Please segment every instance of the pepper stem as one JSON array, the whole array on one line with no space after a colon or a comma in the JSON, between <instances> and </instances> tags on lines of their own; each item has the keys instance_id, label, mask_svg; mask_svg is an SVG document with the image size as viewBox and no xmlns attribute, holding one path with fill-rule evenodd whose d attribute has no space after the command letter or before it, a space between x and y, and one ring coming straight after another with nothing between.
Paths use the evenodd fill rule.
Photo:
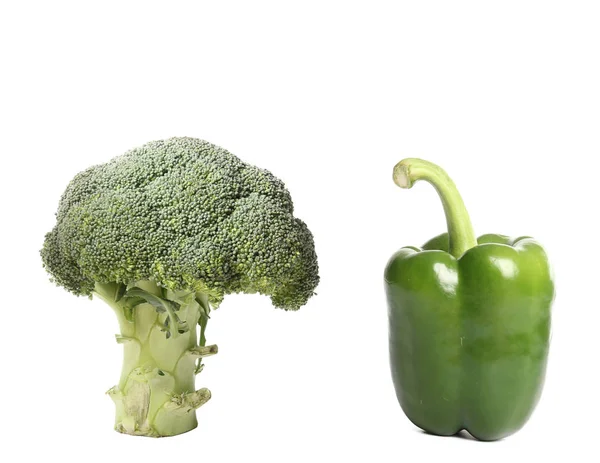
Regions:
<instances>
[{"instance_id":1,"label":"pepper stem","mask_svg":"<svg viewBox=\"0 0 600 463\"><path fill-rule=\"evenodd\" d=\"M477 242L469 216L463 201L454 183L443 169L435 164L418 158L408 158L401 161L394 167L393 176L394 181L400 188L410 189L416 181L425 180L435 188L442 202L446 218L449 240L449 252L457 259L469 249L477 245Z\"/></svg>"}]
</instances>

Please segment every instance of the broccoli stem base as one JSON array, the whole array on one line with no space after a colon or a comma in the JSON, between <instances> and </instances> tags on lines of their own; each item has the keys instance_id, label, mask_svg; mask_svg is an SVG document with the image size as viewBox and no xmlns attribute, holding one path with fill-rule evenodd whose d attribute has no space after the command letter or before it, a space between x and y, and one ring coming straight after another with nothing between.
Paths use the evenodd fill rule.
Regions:
<instances>
[{"instance_id":1,"label":"broccoli stem base","mask_svg":"<svg viewBox=\"0 0 600 463\"><path fill-rule=\"evenodd\" d=\"M129 318L126 318L124 305L114 301L97 287L95 292L113 308L118 318L121 332L117 337L117 341L123 345L124 353L121 377L119 383L107 392L114 402L116 407L115 431L127 434L154 437L171 436L187 432L195 428L198 424L195 411L210 399L212 393L206 388L195 390L195 376L198 369L198 359L216 353L216 346L199 346L196 327L200 317L200 308L197 302L182 305L177 313L180 320L187 323L188 331L167 337L164 330L166 314L158 313L152 305L145 303L137 305Z\"/></svg>"}]
</instances>

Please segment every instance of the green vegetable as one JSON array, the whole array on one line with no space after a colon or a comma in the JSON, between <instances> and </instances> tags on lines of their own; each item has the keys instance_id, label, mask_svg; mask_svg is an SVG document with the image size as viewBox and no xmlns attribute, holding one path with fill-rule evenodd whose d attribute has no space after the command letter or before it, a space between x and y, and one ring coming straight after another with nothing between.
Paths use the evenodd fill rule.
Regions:
<instances>
[{"instance_id":1,"label":"green vegetable","mask_svg":"<svg viewBox=\"0 0 600 463\"><path fill-rule=\"evenodd\" d=\"M411 188L415 181L424 180L432 184L440 196L446 216L448 232L429 241L422 248L404 247L392 256L384 272L389 314L391 369L398 400L409 419L417 426L433 434L452 435L464 429L479 440L496 440L514 433L523 426L531 414L541 394L546 368L554 287L547 257L542 247L529 236L512 239L502 235L488 234L476 239L464 204L453 182L440 167L419 159L406 159L395 165L394 180L401 188Z\"/></svg>"},{"instance_id":2,"label":"green vegetable","mask_svg":"<svg viewBox=\"0 0 600 463\"><path fill-rule=\"evenodd\" d=\"M169 436L189 431L197 425L195 410L211 398L208 389L194 390L195 374L203 370L202 358L217 353L217 346L207 346L205 332L211 308L217 308L226 294L243 292L268 295L275 306L287 310L298 310L312 296L319 280L317 260L312 235L304 223L294 217L292 200L283 183L267 171L246 164L227 151L205 141L189 138L172 138L146 144L106 163L89 168L74 177L60 200L55 227L46 236L41 254L44 266L57 284L77 295L100 297L116 312L121 332L116 340L124 345L124 359L121 380L109 392L116 405L116 430L130 434L152 436Z\"/></svg>"}]
</instances>

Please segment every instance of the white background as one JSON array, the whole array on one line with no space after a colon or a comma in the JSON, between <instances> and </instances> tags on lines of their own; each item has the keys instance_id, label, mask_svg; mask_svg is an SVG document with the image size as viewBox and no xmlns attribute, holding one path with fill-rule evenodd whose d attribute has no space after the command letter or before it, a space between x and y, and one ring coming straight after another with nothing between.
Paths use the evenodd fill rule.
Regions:
<instances>
[{"instance_id":1,"label":"white background","mask_svg":"<svg viewBox=\"0 0 600 463\"><path fill-rule=\"evenodd\" d=\"M600 11L598 3L581 1L237 2L116 2L6 1L0 8L0 86L2 295L0 458L6 461L195 461L204 462L461 461L517 461L555 457L589 461L597 457L599 402L598 292L599 250L597 159L600 153ZM225 147L246 161L268 169L285 181L295 200L297 216L306 221L315 235L322 280L317 296L296 314L275 310L266 297L229 296L209 323L208 340L219 345L220 354L209 359L196 385L210 387L214 398L199 411L199 429L177 437L157 440L124 436L112 431L114 406L104 392L118 380L122 348L113 341L118 326L111 311L100 302L75 297L49 283L38 254L63 189L76 172L149 141L172 136L195 136ZM388 366L386 311L381 273L389 256L402 245L419 245L445 228L443 212L432 188L422 183L408 191L398 189L391 180L392 165L407 156L426 158L443 165L461 189L477 233L531 234L545 245L555 268L557 293L553 315L553 336L545 391L533 417L520 432L496 444L424 435L406 419L396 401Z\"/></svg>"}]
</instances>

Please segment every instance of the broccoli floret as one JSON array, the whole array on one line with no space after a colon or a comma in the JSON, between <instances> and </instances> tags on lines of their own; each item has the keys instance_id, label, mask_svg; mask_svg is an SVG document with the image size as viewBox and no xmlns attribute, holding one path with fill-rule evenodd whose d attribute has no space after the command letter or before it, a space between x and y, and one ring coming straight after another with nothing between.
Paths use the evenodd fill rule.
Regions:
<instances>
[{"instance_id":1,"label":"broccoli floret","mask_svg":"<svg viewBox=\"0 0 600 463\"><path fill-rule=\"evenodd\" d=\"M283 183L269 172L245 163L224 149L202 140L184 137L151 142L103 164L91 167L75 176L60 200L55 227L46 236L41 254L44 266L57 284L77 295L88 296L97 295L111 305L119 317L122 342L135 341L141 351L152 350L148 356L140 354L124 373L118 386L111 394L117 403L117 430L134 434L167 435L188 431L196 420L183 427L169 423L160 430L151 420L149 407L160 408L160 413L153 409L154 417L166 413L165 404L146 403L147 410L128 411L145 391L137 391L139 384L152 385L149 375L175 378L169 407L180 409L171 404L186 403L193 393L193 380L178 378L179 364L167 365L158 361L156 351L173 348L177 338L187 338L185 343L178 341L187 353L196 348L196 323L200 324L200 347L204 348L204 332L210 309L218 306L226 294L242 292L269 295L275 307L296 311L312 296L319 281L317 259L311 232L302 221L294 217L291 197ZM180 349L170 355L177 361L182 355ZM202 367L199 359L193 368L197 371ZM161 333L160 339L154 335L155 330ZM192 355L195 361L204 355ZM134 396L127 402L128 393Z\"/></svg>"},{"instance_id":2,"label":"broccoli floret","mask_svg":"<svg viewBox=\"0 0 600 463\"><path fill-rule=\"evenodd\" d=\"M91 295L96 283L129 283L141 280L151 280L171 290L195 289L199 286L209 290L212 305L218 305L225 294L234 292L259 293L271 296L274 306L295 311L311 296L318 281L317 262L311 233L302 221L293 217L292 200L283 183L268 171L246 164L228 151L204 141L191 138L172 138L146 144L104 164L92 167L74 177L60 201L56 226L46 237L42 254L44 265L57 283L77 295Z\"/></svg>"}]
</instances>

